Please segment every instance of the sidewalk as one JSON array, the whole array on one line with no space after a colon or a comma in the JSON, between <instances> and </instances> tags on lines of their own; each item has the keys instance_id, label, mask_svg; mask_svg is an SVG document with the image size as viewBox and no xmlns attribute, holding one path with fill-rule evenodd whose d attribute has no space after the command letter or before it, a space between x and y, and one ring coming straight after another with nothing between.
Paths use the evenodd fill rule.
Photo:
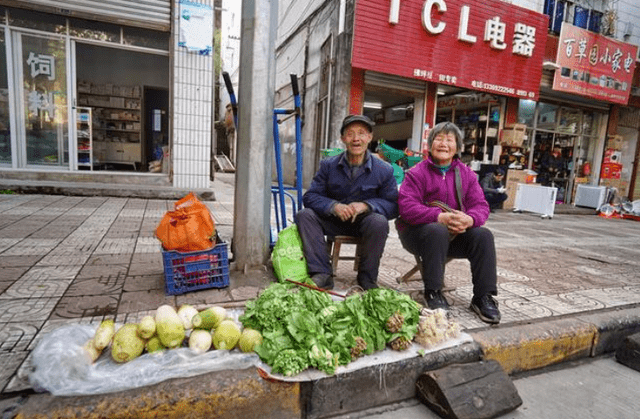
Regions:
<instances>
[{"instance_id":1,"label":"sidewalk","mask_svg":"<svg viewBox=\"0 0 640 419\"><path fill-rule=\"evenodd\" d=\"M98 323L105 318L115 318L116 322L135 322L162 304L180 305L186 303L202 307L215 304L241 308L247 300L252 299L274 278L270 269L251 271L245 274L233 270L229 288L205 290L177 296L165 296L161 251L153 233L157 224L174 200L46 195L0 195L0 365L0 387L3 398L17 397L23 403L30 390L28 382L29 354L42 334L68 323ZM606 219L593 215L556 214L553 219L543 219L534 214L503 211L491 214L487 225L495 235L498 259L499 295L502 322L493 328L480 321L468 308L471 297L469 265L466 260L454 260L447 265L445 283L454 290L445 293L452 305L452 316L474 339L474 343L446 353L437 360L418 359L403 366L413 368L405 379L410 380L417 368L432 368L444 362L472 360L481 357L498 359L509 373L531 370L562 361L613 350L627 334L640 330L640 223L628 220ZM415 265L414 258L401 247L396 231L392 228L380 268L379 285L408 293L420 302L422 286L418 273L405 283L399 284L397 279ZM291 387L263 382L272 398L274 391L283 403L303 396L308 398L304 415L315 417L349 411L352 406L345 391L342 404L333 406L324 392L344 389L349 379L312 384L312 395L290 394ZM215 201L206 202L214 215L219 234L229 242L233 232L233 174L217 174L214 186ZM352 261L342 261L338 266L336 291L344 290L357 283ZM381 394L390 403L394 397L405 397L410 388L388 394L386 387ZM242 376L256 374L245 372L229 376L234 383ZM369 384L380 392L379 375ZM363 375L357 377L359 392L365 387ZM285 411L294 418L300 406ZM228 376L219 373L213 381ZM354 251L348 245L342 252ZM254 403L254 409L267 406Z\"/></svg>"}]
</instances>

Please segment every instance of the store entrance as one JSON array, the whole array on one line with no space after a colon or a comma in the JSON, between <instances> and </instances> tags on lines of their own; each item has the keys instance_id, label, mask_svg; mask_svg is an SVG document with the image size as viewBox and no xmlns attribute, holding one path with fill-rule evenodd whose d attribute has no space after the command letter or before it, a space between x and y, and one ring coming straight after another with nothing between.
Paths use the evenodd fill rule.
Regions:
<instances>
[{"instance_id":1,"label":"store entrance","mask_svg":"<svg viewBox=\"0 0 640 419\"><path fill-rule=\"evenodd\" d=\"M549 186L558 188L556 199L564 203L568 193L571 189L572 170L574 166L573 156L574 152L574 147L580 143L578 136L559 133L537 131L535 137L535 143L532 166L533 170L538 173L536 181L544 186Z\"/></svg>"},{"instance_id":2,"label":"store entrance","mask_svg":"<svg viewBox=\"0 0 640 419\"><path fill-rule=\"evenodd\" d=\"M145 146L144 155L144 161L147 171L152 172L162 172L163 155L167 154L168 140L168 110L169 102L167 89L148 87L144 87L144 103L143 107L144 111L144 125L143 134Z\"/></svg>"},{"instance_id":3,"label":"store entrance","mask_svg":"<svg viewBox=\"0 0 640 419\"><path fill-rule=\"evenodd\" d=\"M461 161L468 163L474 160L488 163L492 161L493 157L494 146L498 144L498 137L502 103L499 97L483 93L471 91L456 91L447 86L439 86L439 95L437 107L436 123L447 121L453 122L463 131L464 137L463 151L461 149Z\"/></svg>"},{"instance_id":4,"label":"store entrance","mask_svg":"<svg viewBox=\"0 0 640 419\"><path fill-rule=\"evenodd\" d=\"M415 104L415 97L389 92L367 91L364 97L364 109L363 113L375 122L373 133L373 140L370 146L372 151L382 142L398 150L403 150L409 146L413 133L413 119Z\"/></svg>"},{"instance_id":5,"label":"store entrance","mask_svg":"<svg viewBox=\"0 0 640 419\"><path fill-rule=\"evenodd\" d=\"M151 163L161 159L162 147L168 144L168 102L169 60L167 56L77 42L75 46L76 50L76 59L77 105L91 109L92 143L93 170L129 171L140 172L159 172L160 163Z\"/></svg>"}]
</instances>

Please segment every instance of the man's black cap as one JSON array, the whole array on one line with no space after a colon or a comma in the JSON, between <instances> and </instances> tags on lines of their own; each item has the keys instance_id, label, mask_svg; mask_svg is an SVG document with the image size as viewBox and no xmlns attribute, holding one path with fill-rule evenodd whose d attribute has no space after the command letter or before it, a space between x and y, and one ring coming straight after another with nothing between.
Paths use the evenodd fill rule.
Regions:
<instances>
[{"instance_id":1,"label":"man's black cap","mask_svg":"<svg viewBox=\"0 0 640 419\"><path fill-rule=\"evenodd\" d=\"M369 131L372 132L373 127L375 124L371 119L366 116L362 115L349 115L344 118L340 132L341 136L347 127L347 126L351 124L356 122L360 122L364 124L368 127Z\"/></svg>"}]
</instances>

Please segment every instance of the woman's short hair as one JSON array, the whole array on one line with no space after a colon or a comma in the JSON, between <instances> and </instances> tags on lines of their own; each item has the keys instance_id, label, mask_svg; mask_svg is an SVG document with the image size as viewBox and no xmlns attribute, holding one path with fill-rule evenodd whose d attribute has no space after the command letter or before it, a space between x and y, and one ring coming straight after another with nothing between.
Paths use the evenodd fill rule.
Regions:
<instances>
[{"instance_id":1,"label":"woman's short hair","mask_svg":"<svg viewBox=\"0 0 640 419\"><path fill-rule=\"evenodd\" d=\"M459 158L462 152L463 144L463 134L461 130L452 122L446 121L436 124L430 131L427 140L429 150L431 150L433 141L437 135L442 133L447 134L451 133L455 136L456 140L456 154Z\"/></svg>"}]
</instances>

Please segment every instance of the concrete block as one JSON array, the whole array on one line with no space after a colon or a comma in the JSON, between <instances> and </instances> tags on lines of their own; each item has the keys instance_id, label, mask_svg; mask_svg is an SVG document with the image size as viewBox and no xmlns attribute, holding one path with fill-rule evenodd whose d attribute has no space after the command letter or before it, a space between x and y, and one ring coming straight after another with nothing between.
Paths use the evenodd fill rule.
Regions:
<instances>
[{"instance_id":1,"label":"concrete block","mask_svg":"<svg viewBox=\"0 0 640 419\"><path fill-rule=\"evenodd\" d=\"M452 364L474 362L479 361L481 355L480 348L474 343L468 343L459 346L428 354L423 357L417 357L393 363L374 366L354 371L348 374L336 375L312 382L302 383L301 391L303 395L304 411L307 419L324 418L397 402L416 397L415 383L419 376L426 371L437 369Z\"/></svg>"},{"instance_id":2,"label":"concrete block","mask_svg":"<svg viewBox=\"0 0 640 419\"><path fill-rule=\"evenodd\" d=\"M626 337L635 333L640 332L640 309L636 307L624 309L619 309L597 313L581 315L576 318L582 321L594 325L597 330L597 335L592 349L591 356L598 356L607 353L614 352L623 345Z\"/></svg>"},{"instance_id":3,"label":"concrete block","mask_svg":"<svg viewBox=\"0 0 640 419\"><path fill-rule=\"evenodd\" d=\"M627 366L637 371L640 371L640 333L636 333L627 337L624 341L622 346L616 351L616 360L622 364Z\"/></svg>"}]
</instances>

